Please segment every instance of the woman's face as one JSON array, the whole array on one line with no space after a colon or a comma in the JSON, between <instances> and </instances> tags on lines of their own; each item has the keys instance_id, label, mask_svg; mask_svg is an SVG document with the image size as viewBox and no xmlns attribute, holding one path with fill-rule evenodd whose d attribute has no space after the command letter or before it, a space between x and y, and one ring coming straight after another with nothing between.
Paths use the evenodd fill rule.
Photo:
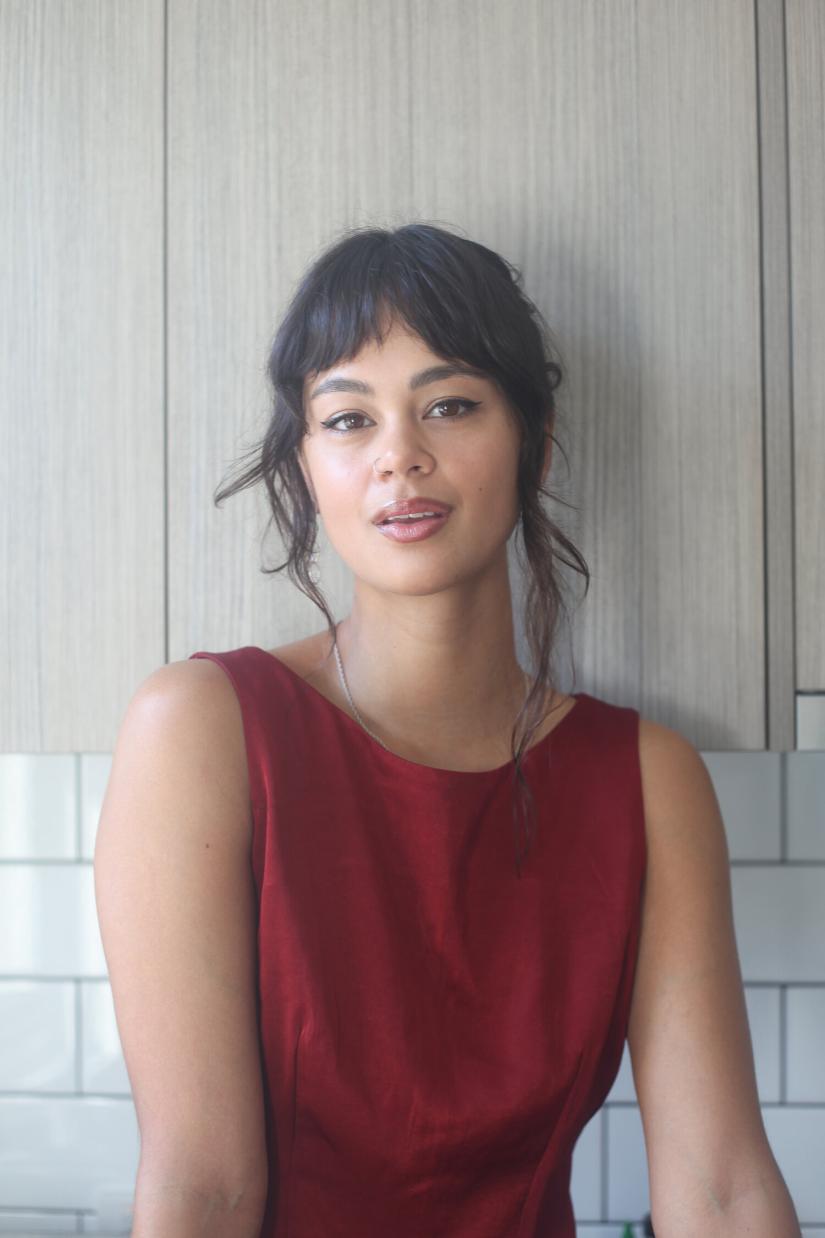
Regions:
<instances>
[{"instance_id":1,"label":"woman's face","mask_svg":"<svg viewBox=\"0 0 825 1238\"><path fill-rule=\"evenodd\" d=\"M520 430L503 393L492 378L474 373L427 375L423 371L447 364L401 322L395 321L380 347L370 340L353 360L307 377L304 384L304 407L307 429L298 457L330 542L358 579L380 590L418 594L434 593L476 576L497 561L518 519L516 480ZM430 536L416 541L395 541L373 522L385 503L413 497L434 499L450 505L451 511Z\"/></svg>"}]
</instances>

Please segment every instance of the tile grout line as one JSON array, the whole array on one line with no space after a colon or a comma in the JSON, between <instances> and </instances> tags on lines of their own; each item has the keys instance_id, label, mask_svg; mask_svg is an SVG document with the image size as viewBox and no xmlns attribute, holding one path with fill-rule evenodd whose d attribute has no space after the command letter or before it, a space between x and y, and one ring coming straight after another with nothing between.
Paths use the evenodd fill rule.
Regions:
<instances>
[{"instance_id":1,"label":"tile grout line","mask_svg":"<svg viewBox=\"0 0 825 1238\"><path fill-rule=\"evenodd\" d=\"M781 860L753 859L731 859L730 864L731 868L768 868L772 867L778 869L818 869L825 868L825 860L821 859L812 860L794 859Z\"/></svg>"},{"instance_id":2,"label":"tile grout line","mask_svg":"<svg viewBox=\"0 0 825 1238\"><path fill-rule=\"evenodd\" d=\"M74 752L74 781L75 785L74 804L75 834L75 860L79 862L82 858L82 779L81 757L79 753Z\"/></svg>"},{"instance_id":3,"label":"tile grout line","mask_svg":"<svg viewBox=\"0 0 825 1238\"><path fill-rule=\"evenodd\" d=\"M787 1105L787 998L788 984L780 984L779 989L779 1103L783 1106Z\"/></svg>"},{"instance_id":4,"label":"tile grout line","mask_svg":"<svg viewBox=\"0 0 825 1238\"><path fill-rule=\"evenodd\" d=\"M30 982L35 981L39 983L63 983L75 979L99 982L108 982L109 978L107 974L90 972L77 976L73 973L50 973L24 972L0 972L0 982L10 981L17 982L23 981Z\"/></svg>"},{"instance_id":5,"label":"tile grout line","mask_svg":"<svg viewBox=\"0 0 825 1238\"><path fill-rule=\"evenodd\" d=\"M170 513L170 420L169 413L170 391L170 348L169 344L170 324L169 300L170 296L170 246L169 242L170 220L169 81L169 49L170 25L168 0L163 0L162 9L162 179L161 200L162 222L161 264L162 272L161 301L162 365L162 490L163 494L162 553L163 588L163 630L164 664L170 661Z\"/></svg>"},{"instance_id":6,"label":"tile grout line","mask_svg":"<svg viewBox=\"0 0 825 1238\"><path fill-rule=\"evenodd\" d=\"M78 977L74 977L75 1005L75 1088L78 1095L83 1095L82 1046L82 1017L83 1013L82 990L82 980Z\"/></svg>"},{"instance_id":7,"label":"tile grout line","mask_svg":"<svg viewBox=\"0 0 825 1238\"><path fill-rule=\"evenodd\" d=\"M43 1217L56 1218L75 1218L82 1214L75 1208L45 1205L22 1205L0 1204L0 1220L7 1218L9 1214L14 1215L21 1213L25 1215L30 1214L35 1220ZM6 1234L10 1231L0 1231ZM33 1234L30 1238L36 1238Z\"/></svg>"},{"instance_id":8,"label":"tile grout line","mask_svg":"<svg viewBox=\"0 0 825 1238\"><path fill-rule=\"evenodd\" d=\"M101 1090L87 1090L81 1093L68 1088L63 1091L52 1089L33 1089L3 1089L0 1093L0 1098L9 1099L75 1101L79 1099L87 1099L121 1101L135 1101L132 1092L117 1092ZM814 1102L805 1102L812 1106L821 1108L825 1107ZM0 1216L2 1213L2 1205L0 1205Z\"/></svg>"},{"instance_id":9,"label":"tile grout line","mask_svg":"<svg viewBox=\"0 0 825 1238\"><path fill-rule=\"evenodd\" d=\"M780 859L783 864L789 864L788 843L788 783L787 754L783 752L780 756L779 778L780 783L779 825L780 833Z\"/></svg>"},{"instance_id":10,"label":"tile grout line","mask_svg":"<svg viewBox=\"0 0 825 1238\"><path fill-rule=\"evenodd\" d=\"M17 858L0 858L0 867L12 867L16 866L39 867L45 866L62 867L92 867L93 863L92 859L57 857L50 858L36 857L21 857Z\"/></svg>"},{"instance_id":11,"label":"tile grout line","mask_svg":"<svg viewBox=\"0 0 825 1238\"><path fill-rule=\"evenodd\" d=\"M602 1120L600 1130L601 1158L600 1191L600 1217L603 1222L607 1220L608 1202L609 1168L608 1134L609 1106L604 1106L602 1112Z\"/></svg>"}]
</instances>

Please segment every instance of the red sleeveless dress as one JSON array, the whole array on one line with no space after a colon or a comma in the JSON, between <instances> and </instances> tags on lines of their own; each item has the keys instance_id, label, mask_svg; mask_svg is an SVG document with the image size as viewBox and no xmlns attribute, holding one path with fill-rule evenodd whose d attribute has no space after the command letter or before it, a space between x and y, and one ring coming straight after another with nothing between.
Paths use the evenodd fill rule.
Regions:
<instances>
[{"instance_id":1,"label":"red sleeveless dress","mask_svg":"<svg viewBox=\"0 0 825 1238\"><path fill-rule=\"evenodd\" d=\"M637 954L646 853L636 712L579 691L574 707L524 757L524 771L536 798L535 832L518 878L511 802L515 764L484 771L456 771L420 765L385 750L352 718L268 651L249 645L231 651L190 655L219 662L235 687L243 719L254 823L252 868L258 897L259 1017L270 1176L262 1238L575 1238L570 1192L571 1153L582 1128L602 1105L618 1071L626 1033Z\"/></svg>"}]
</instances>

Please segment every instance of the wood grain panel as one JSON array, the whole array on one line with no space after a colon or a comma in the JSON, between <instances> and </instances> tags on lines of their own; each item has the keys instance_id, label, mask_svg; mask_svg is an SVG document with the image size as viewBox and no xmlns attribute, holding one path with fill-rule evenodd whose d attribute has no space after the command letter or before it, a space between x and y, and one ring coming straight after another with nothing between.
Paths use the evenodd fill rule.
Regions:
<instances>
[{"instance_id":1,"label":"wood grain panel","mask_svg":"<svg viewBox=\"0 0 825 1238\"><path fill-rule=\"evenodd\" d=\"M800 692L825 690L825 372L822 365L825 348L825 118L825 6L817 0L786 0L786 31L788 74L788 136L791 218L791 261L794 437L795 451L796 605L797 687Z\"/></svg>"},{"instance_id":2,"label":"wood grain panel","mask_svg":"<svg viewBox=\"0 0 825 1238\"><path fill-rule=\"evenodd\" d=\"M2 136L3 191L0 195L0 409L4 430L0 467L4 525L0 540L0 626L3 632L3 664L0 688L0 748L5 751L111 750L123 707L140 678L164 660L163 231L163 0L22 0L0 4L0 132Z\"/></svg>"},{"instance_id":3,"label":"wood grain panel","mask_svg":"<svg viewBox=\"0 0 825 1238\"><path fill-rule=\"evenodd\" d=\"M760 162L763 341L762 347L766 518L765 539L768 748L785 752L796 747L796 683L794 583L794 518L791 325L786 85L783 0L757 0L758 95Z\"/></svg>"},{"instance_id":4,"label":"wood grain panel","mask_svg":"<svg viewBox=\"0 0 825 1238\"><path fill-rule=\"evenodd\" d=\"M581 546L593 570L592 592L573 620L578 685L678 727L703 748L759 748L765 744L765 643L756 65L753 4L648 0L546 0L374 3L358 0L326 5L170 0L170 649L172 656L244 643L275 644L323 627L320 613L290 587L259 576L257 536L266 513L261 496L241 495L216 512L209 500L229 461L263 426L266 413L265 350L293 284L315 253L344 227L371 222L391 226L413 218L444 222L498 249L524 270L526 288L544 311L570 370L559 430L570 460L570 477L559 452L551 475L556 491L581 509L577 518L556 502L553 513ZM350 587L346 569L327 554L323 580L337 615L346 614Z\"/></svg>"}]
</instances>

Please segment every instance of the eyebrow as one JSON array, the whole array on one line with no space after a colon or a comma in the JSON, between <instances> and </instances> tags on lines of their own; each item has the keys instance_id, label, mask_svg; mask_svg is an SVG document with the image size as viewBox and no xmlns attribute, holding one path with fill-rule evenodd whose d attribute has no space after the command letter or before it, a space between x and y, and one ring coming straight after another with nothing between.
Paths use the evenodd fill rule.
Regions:
<instances>
[{"instance_id":1,"label":"eyebrow","mask_svg":"<svg viewBox=\"0 0 825 1238\"><path fill-rule=\"evenodd\" d=\"M451 363L432 366L416 373L410 378L409 387L411 391L431 383L456 375L463 375L489 380L489 375L484 371L462 363ZM368 395L375 395L374 389L368 384L361 380L332 376L319 383L310 394L309 399L311 400L323 394L335 391L352 392Z\"/></svg>"}]
</instances>

